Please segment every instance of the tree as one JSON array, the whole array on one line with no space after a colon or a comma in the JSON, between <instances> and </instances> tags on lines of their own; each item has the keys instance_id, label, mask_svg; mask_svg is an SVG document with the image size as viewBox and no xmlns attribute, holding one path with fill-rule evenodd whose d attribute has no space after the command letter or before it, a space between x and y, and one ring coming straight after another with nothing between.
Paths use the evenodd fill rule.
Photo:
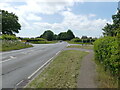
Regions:
<instances>
[{"instance_id":1,"label":"tree","mask_svg":"<svg viewBox=\"0 0 120 90\"><path fill-rule=\"evenodd\" d=\"M68 30L67 33L67 40L71 40L71 39L75 38L75 36L71 30Z\"/></svg>"},{"instance_id":2,"label":"tree","mask_svg":"<svg viewBox=\"0 0 120 90\"><path fill-rule=\"evenodd\" d=\"M68 32L62 32L58 34L58 40L70 40L74 38L75 38L75 37L72 31L70 30L66 31Z\"/></svg>"},{"instance_id":3,"label":"tree","mask_svg":"<svg viewBox=\"0 0 120 90\"><path fill-rule=\"evenodd\" d=\"M87 39L89 37L85 36L82 36L81 39Z\"/></svg>"},{"instance_id":4,"label":"tree","mask_svg":"<svg viewBox=\"0 0 120 90\"><path fill-rule=\"evenodd\" d=\"M11 13L7 12L9 11L0 10L0 12L2 15L2 34L14 35L14 33L19 33L19 30L21 30L21 26L18 22L18 18L15 14Z\"/></svg>"},{"instance_id":5,"label":"tree","mask_svg":"<svg viewBox=\"0 0 120 90\"><path fill-rule=\"evenodd\" d=\"M113 24L108 24L107 22L106 26L101 30L105 31L102 33L106 36L113 36L111 37L116 36L117 36L118 32L119 32L118 28L120 27L120 10L118 8L118 11L116 15L112 15Z\"/></svg>"},{"instance_id":6,"label":"tree","mask_svg":"<svg viewBox=\"0 0 120 90\"><path fill-rule=\"evenodd\" d=\"M60 32L62 33L58 34L58 40L67 40L67 33L65 32Z\"/></svg>"},{"instance_id":7,"label":"tree","mask_svg":"<svg viewBox=\"0 0 120 90\"><path fill-rule=\"evenodd\" d=\"M54 33L50 30L48 30L44 32L40 37L41 38L47 39L48 41L52 41L54 37Z\"/></svg>"}]
</instances>

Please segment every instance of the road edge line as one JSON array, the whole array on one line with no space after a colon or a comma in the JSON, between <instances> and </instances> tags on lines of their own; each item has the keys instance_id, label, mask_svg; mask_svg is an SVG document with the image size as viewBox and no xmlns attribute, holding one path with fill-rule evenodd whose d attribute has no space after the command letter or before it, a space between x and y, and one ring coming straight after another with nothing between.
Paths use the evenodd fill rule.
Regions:
<instances>
[{"instance_id":1,"label":"road edge line","mask_svg":"<svg viewBox=\"0 0 120 90\"><path fill-rule=\"evenodd\" d=\"M32 77L35 76L35 74L37 74L42 68L44 68L48 63L50 63L62 50L59 51L51 58L34 72L27 79L30 80L23 88L27 87L27 86L30 82L32 82L37 76L33 78ZM32 78L32 79L31 79ZM30 79L31 79L31 80Z\"/></svg>"}]
</instances>

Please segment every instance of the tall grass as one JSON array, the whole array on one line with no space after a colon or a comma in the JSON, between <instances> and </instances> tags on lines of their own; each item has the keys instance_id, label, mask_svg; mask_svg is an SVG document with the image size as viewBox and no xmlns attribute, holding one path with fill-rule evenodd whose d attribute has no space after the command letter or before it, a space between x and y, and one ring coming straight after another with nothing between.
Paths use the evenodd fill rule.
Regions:
<instances>
[{"instance_id":1,"label":"tall grass","mask_svg":"<svg viewBox=\"0 0 120 90\"><path fill-rule=\"evenodd\" d=\"M25 48L32 47L32 45L23 43L17 40L0 40L0 51L3 51L16 50Z\"/></svg>"}]
</instances>

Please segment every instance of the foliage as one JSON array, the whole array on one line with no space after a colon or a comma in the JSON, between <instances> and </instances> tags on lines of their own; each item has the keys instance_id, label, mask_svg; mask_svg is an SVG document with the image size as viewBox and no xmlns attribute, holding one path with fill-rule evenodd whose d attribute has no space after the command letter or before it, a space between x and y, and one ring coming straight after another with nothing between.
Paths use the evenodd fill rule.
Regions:
<instances>
[{"instance_id":1,"label":"foliage","mask_svg":"<svg viewBox=\"0 0 120 90\"><path fill-rule=\"evenodd\" d=\"M0 13L2 13L2 34L14 35L14 33L19 33L19 31L21 28L21 26L18 21L18 18L15 14L11 13L7 12L9 11L0 10Z\"/></svg>"},{"instance_id":2,"label":"foliage","mask_svg":"<svg viewBox=\"0 0 120 90\"><path fill-rule=\"evenodd\" d=\"M18 40L18 38L16 36L12 35L2 35L1 34L0 39L5 40Z\"/></svg>"},{"instance_id":3,"label":"foliage","mask_svg":"<svg viewBox=\"0 0 120 90\"><path fill-rule=\"evenodd\" d=\"M23 43L17 40L2 40L2 42L0 42L0 51L3 51L16 50L25 48L32 47L32 45Z\"/></svg>"},{"instance_id":4,"label":"foliage","mask_svg":"<svg viewBox=\"0 0 120 90\"><path fill-rule=\"evenodd\" d=\"M90 37L89 38L86 36L82 36L80 40L80 38L74 38L70 41L73 42L87 43L91 43L91 44L98 38L94 38Z\"/></svg>"},{"instance_id":5,"label":"foliage","mask_svg":"<svg viewBox=\"0 0 120 90\"><path fill-rule=\"evenodd\" d=\"M75 38L75 36L71 30L66 31L68 32L62 32L58 34L57 40L70 40L74 38Z\"/></svg>"},{"instance_id":6,"label":"foliage","mask_svg":"<svg viewBox=\"0 0 120 90\"><path fill-rule=\"evenodd\" d=\"M117 76L118 78L118 74L119 70L118 70L120 66L119 58L120 60L119 55L118 46L119 48L117 40L115 37L103 37L105 38L101 38L95 41L94 45L95 59L99 61L104 66L105 70L109 70L111 74Z\"/></svg>"},{"instance_id":7,"label":"foliage","mask_svg":"<svg viewBox=\"0 0 120 90\"><path fill-rule=\"evenodd\" d=\"M68 30L67 33L67 40L71 40L71 39L75 38L75 36L71 30Z\"/></svg>"},{"instance_id":8,"label":"foliage","mask_svg":"<svg viewBox=\"0 0 120 90\"><path fill-rule=\"evenodd\" d=\"M109 24L107 23L105 27L103 29L104 33L102 33L106 36L117 36L118 32L118 28L120 27L120 10L118 10L117 14L112 16L113 22L113 24Z\"/></svg>"},{"instance_id":9,"label":"foliage","mask_svg":"<svg viewBox=\"0 0 120 90\"><path fill-rule=\"evenodd\" d=\"M44 32L40 37L48 40L48 41L52 41L54 37L54 33L50 30L48 30Z\"/></svg>"},{"instance_id":10,"label":"foliage","mask_svg":"<svg viewBox=\"0 0 120 90\"><path fill-rule=\"evenodd\" d=\"M69 30L66 32L62 32L57 35L52 32L51 30L48 30L44 32L40 37L41 38L47 39L48 41L57 40L70 40L74 38L75 38L75 37L72 31L70 30Z\"/></svg>"},{"instance_id":11,"label":"foliage","mask_svg":"<svg viewBox=\"0 0 120 90\"><path fill-rule=\"evenodd\" d=\"M81 42L83 41L79 38L74 38L70 41L75 42Z\"/></svg>"},{"instance_id":12,"label":"foliage","mask_svg":"<svg viewBox=\"0 0 120 90\"><path fill-rule=\"evenodd\" d=\"M19 39L29 41L27 42L34 41L46 41L46 39L40 38L23 38L19 37Z\"/></svg>"}]
</instances>

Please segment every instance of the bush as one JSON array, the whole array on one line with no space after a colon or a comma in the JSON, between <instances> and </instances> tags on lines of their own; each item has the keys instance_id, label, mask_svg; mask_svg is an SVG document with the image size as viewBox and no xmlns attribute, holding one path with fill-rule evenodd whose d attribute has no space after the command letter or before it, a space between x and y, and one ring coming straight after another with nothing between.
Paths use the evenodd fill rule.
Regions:
<instances>
[{"instance_id":1,"label":"bush","mask_svg":"<svg viewBox=\"0 0 120 90\"><path fill-rule=\"evenodd\" d=\"M101 38L95 41L94 44L95 59L98 60L99 60L100 63L103 64L103 65L105 69L105 70L109 70L111 74L117 76L118 78L118 74L119 70L118 70L120 66L119 58L120 60L119 56L118 45L117 38L113 37L104 37L102 38Z\"/></svg>"},{"instance_id":2,"label":"bush","mask_svg":"<svg viewBox=\"0 0 120 90\"><path fill-rule=\"evenodd\" d=\"M12 35L2 35L1 34L0 39L5 40L18 40L18 38L16 36Z\"/></svg>"},{"instance_id":3,"label":"bush","mask_svg":"<svg viewBox=\"0 0 120 90\"><path fill-rule=\"evenodd\" d=\"M74 42L82 42L82 40L78 38L75 38L70 41Z\"/></svg>"}]
</instances>

